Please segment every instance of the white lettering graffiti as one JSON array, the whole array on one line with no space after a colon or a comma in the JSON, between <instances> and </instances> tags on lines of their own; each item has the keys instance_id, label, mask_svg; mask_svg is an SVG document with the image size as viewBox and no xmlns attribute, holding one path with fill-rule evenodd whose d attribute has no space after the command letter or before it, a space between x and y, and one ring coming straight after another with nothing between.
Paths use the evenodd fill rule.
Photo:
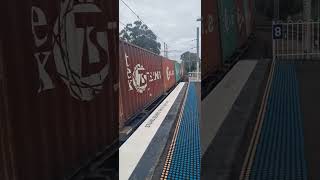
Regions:
<instances>
[{"instance_id":1,"label":"white lettering graffiti","mask_svg":"<svg viewBox=\"0 0 320 180\"><path fill-rule=\"evenodd\" d=\"M54 87L54 85L48 73L46 72L45 67L46 64L50 55L51 55L51 52L43 52L41 53L35 53L35 57L37 61L39 73L39 75L41 82L40 86L38 90L39 93L46 90L53 89ZM43 55L43 57L41 60L41 55Z\"/></svg>"},{"instance_id":2,"label":"white lettering graffiti","mask_svg":"<svg viewBox=\"0 0 320 180\"><path fill-rule=\"evenodd\" d=\"M169 81L171 76L174 76L174 70L171 70L171 72L169 67L166 68L167 80Z\"/></svg>"},{"instance_id":3,"label":"white lettering graffiti","mask_svg":"<svg viewBox=\"0 0 320 180\"><path fill-rule=\"evenodd\" d=\"M228 31L233 28L230 27L234 25L234 20L235 22L234 18L234 14L230 12L229 13L227 8L225 8L224 11L224 27L226 32L230 32Z\"/></svg>"},{"instance_id":4,"label":"white lettering graffiti","mask_svg":"<svg viewBox=\"0 0 320 180\"><path fill-rule=\"evenodd\" d=\"M238 8L237 11L237 20L238 28L240 32L243 32L245 26L244 25L245 21L245 17L244 16L241 12L240 8Z\"/></svg>"},{"instance_id":5,"label":"white lettering graffiti","mask_svg":"<svg viewBox=\"0 0 320 180\"><path fill-rule=\"evenodd\" d=\"M150 82L150 83L161 79L161 72L159 71L152 71L154 72L147 71L147 70L144 66L140 64L136 64L133 68L133 69L134 70L130 69L130 65L128 62L129 57L125 52L125 61L127 70L128 88L129 88L128 91L133 91L134 89L139 93L143 93L147 90L148 82Z\"/></svg>"},{"instance_id":6,"label":"white lettering graffiti","mask_svg":"<svg viewBox=\"0 0 320 180\"><path fill-rule=\"evenodd\" d=\"M65 0L61 2L60 11L53 29L53 33L49 34L49 28L45 36L37 34L37 28L43 26L48 26L47 20L45 12L38 7L32 7L32 30L36 47L40 49L43 44L50 44L51 51L37 52L34 55L38 65L40 81L39 93L46 90L55 88L53 82L50 76L46 70L46 65L52 53L55 65L55 69L60 77L69 89L71 95L78 100L89 101L93 99L98 93L102 91L104 81L109 73L109 62L108 41L107 32L108 24L105 20L102 10L94 3L94 0L81 0L77 3L74 3L74 0ZM104 22L104 24L99 22Z\"/></svg>"}]
</instances>

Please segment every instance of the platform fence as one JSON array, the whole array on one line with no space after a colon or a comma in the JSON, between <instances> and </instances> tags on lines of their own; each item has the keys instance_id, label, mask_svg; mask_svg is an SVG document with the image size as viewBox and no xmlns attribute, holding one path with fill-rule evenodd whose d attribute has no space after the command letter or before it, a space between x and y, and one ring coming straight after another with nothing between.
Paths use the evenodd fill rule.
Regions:
<instances>
[{"instance_id":1,"label":"platform fence","mask_svg":"<svg viewBox=\"0 0 320 180\"><path fill-rule=\"evenodd\" d=\"M189 72L189 82L200 82L201 80L201 72Z\"/></svg>"},{"instance_id":2,"label":"platform fence","mask_svg":"<svg viewBox=\"0 0 320 180\"><path fill-rule=\"evenodd\" d=\"M302 20L296 22L292 21L283 22L281 21L273 22L272 27L273 49L273 59L290 60L308 60L306 59L315 60L320 60L320 21L300 21Z\"/></svg>"}]
</instances>

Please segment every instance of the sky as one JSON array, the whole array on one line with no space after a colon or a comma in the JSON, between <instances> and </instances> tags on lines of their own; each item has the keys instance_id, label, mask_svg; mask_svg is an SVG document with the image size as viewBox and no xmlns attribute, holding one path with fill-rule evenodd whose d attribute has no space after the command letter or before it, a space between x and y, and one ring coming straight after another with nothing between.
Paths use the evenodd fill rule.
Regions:
<instances>
[{"instance_id":1,"label":"sky","mask_svg":"<svg viewBox=\"0 0 320 180\"><path fill-rule=\"evenodd\" d=\"M201 28L201 23L197 19L201 17L201 0L122 0L136 13L161 40L157 39L161 44L161 54L163 54L163 42L167 43L169 54L168 52L169 59L176 60L180 61L180 55L185 52L188 51L196 53L196 29L197 27ZM136 20L138 20L136 16L127 8L121 0L119 0L119 5L120 31L124 28L123 24L132 23ZM200 48L200 54L201 52L201 40L199 40ZM201 30L200 28L200 33L199 38L201 39Z\"/></svg>"}]
</instances>

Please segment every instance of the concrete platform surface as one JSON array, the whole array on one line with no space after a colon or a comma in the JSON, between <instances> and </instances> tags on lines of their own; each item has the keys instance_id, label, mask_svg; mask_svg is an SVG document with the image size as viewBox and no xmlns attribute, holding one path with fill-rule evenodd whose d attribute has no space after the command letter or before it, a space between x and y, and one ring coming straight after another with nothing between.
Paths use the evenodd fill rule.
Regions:
<instances>
[{"instance_id":1,"label":"concrete platform surface","mask_svg":"<svg viewBox=\"0 0 320 180\"><path fill-rule=\"evenodd\" d=\"M202 102L201 107L201 119L200 123L201 141L201 154L203 155L206 151L213 139L217 133L221 125L226 118L241 91L255 67L258 61L252 60L244 60L238 62L224 78Z\"/></svg>"},{"instance_id":2,"label":"concrete platform surface","mask_svg":"<svg viewBox=\"0 0 320 180\"><path fill-rule=\"evenodd\" d=\"M172 106L174 105L175 101L179 95L185 84L186 83L180 83L169 95L151 114L139 127L127 140L119 149L119 180L127 180L132 176L140 161L142 159L150 144L153 141L156 134L162 124L165 120ZM147 172L144 174L148 177L149 169L145 169ZM137 174L140 174L140 176L143 171ZM160 156L162 152L160 152Z\"/></svg>"}]
</instances>

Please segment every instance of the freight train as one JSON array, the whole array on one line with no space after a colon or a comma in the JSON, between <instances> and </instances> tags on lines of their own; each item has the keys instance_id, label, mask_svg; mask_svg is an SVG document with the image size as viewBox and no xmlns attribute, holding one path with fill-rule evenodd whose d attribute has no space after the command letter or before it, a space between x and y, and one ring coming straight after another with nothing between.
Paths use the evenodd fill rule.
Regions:
<instances>
[{"instance_id":1,"label":"freight train","mask_svg":"<svg viewBox=\"0 0 320 180\"><path fill-rule=\"evenodd\" d=\"M118 3L113 1L103 1L93 0L87 1L65 0L7 0L2 2L2 18L5 28L1 28L0 45L0 180L53 180L70 179L100 153L118 143L118 63L115 63L118 57Z\"/></svg>"},{"instance_id":2,"label":"freight train","mask_svg":"<svg viewBox=\"0 0 320 180\"><path fill-rule=\"evenodd\" d=\"M234 61L246 49L248 40L250 39L254 29L254 25L255 5L254 0L204 0L202 4L202 58L202 85L203 89L206 89L206 82L214 80L222 71L226 71Z\"/></svg>"},{"instance_id":3,"label":"freight train","mask_svg":"<svg viewBox=\"0 0 320 180\"><path fill-rule=\"evenodd\" d=\"M120 88L119 109L119 125L120 129L131 122L135 117L137 115L161 96L172 89L185 75L185 71L182 64L164 57L155 54L149 51L124 41L120 40L119 45Z\"/></svg>"}]
</instances>

